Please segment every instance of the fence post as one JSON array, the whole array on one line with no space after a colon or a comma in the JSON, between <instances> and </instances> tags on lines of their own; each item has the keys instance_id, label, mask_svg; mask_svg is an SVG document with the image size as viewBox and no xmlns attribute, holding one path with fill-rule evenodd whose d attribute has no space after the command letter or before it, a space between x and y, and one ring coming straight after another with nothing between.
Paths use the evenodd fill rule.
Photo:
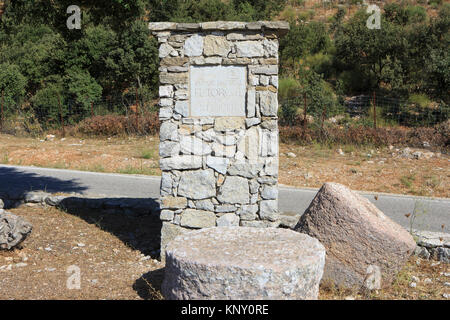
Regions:
<instances>
[{"instance_id":1,"label":"fence post","mask_svg":"<svg viewBox=\"0 0 450 320\"><path fill-rule=\"evenodd\" d=\"M325 104L322 114L321 125L321 132L323 132L323 127L326 114L327 110L327 108Z\"/></svg>"},{"instance_id":2,"label":"fence post","mask_svg":"<svg viewBox=\"0 0 450 320\"><path fill-rule=\"evenodd\" d=\"M62 127L63 138L65 136L65 132L64 123L63 113L62 109L60 96L58 92L58 100L60 116L60 123Z\"/></svg>"},{"instance_id":3,"label":"fence post","mask_svg":"<svg viewBox=\"0 0 450 320\"><path fill-rule=\"evenodd\" d=\"M307 118L307 106L306 93L303 94L304 102L304 117L303 124L304 130L306 130Z\"/></svg>"},{"instance_id":4,"label":"fence post","mask_svg":"<svg viewBox=\"0 0 450 320\"><path fill-rule=\"evenodd\" d=\"M374 90L373 92L373 110L374 116L373 114L374 120L373 119L374 123L374 127L376 130L377 126L377 122L376 107L376 94Z\"/></svg>"},{"instance_id":5,"label":"fence post","mask_svg":"<svg viewBox=\"0 0 450 320\"><path fill-rule=\"evenodd\" d=\"M2 89L1 106L1 111L0 126L0 130L4 129L3 128L4 116L4 89Z\"/></svg>"},{"instance_id":6,"label":"fence post","mask_svg":"<svg viewBox=\"0 0 450 320\"><path fill-rule=\"evenodd\" d=\"M139 132L139 107L138 92L138 88L137 85L135 89L136 97L136 128L138 134Z\"/></svg>"}]
</instances>

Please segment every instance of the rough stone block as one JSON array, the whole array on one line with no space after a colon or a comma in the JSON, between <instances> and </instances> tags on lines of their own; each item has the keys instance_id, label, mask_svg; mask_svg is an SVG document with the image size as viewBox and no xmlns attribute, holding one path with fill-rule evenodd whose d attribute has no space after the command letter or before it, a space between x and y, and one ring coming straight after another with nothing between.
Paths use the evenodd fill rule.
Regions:
<instances>
[{"instance_id":1,"label":"rough stone block","mask_svg":"<svg viewBox=\"0 0 450 320\"><path fill-rule=\"evenodd\" d=\"M258 94L258 98L260 109L261 114L264 116L277 116L278 110L278 105L277 94L270 91L259 91Z\"/></svg>"},{"instance_id":2,"label":"rough stone block","mask_svg":"<svg viewBox=\"0 0 450 320\"><path fill-rule=\"evenodd\" d=\"M236 49L237 57L246 57L250 58L259 57L263 57L264 55L264 50L263 45L261 41L242 41L236 43Z\"/></svg>"},{"instance_id":3,"label":"rough stone block","mask_svg":"<svg viewBox=\"0 0 450 320\"><path fill-rule=\"evenodd\" d=\"M205 211L193 209L186 209L182 214L180 223L182 227L197 228L208 228L216 226L216 217L214 213L209 211Z\"/></svg>"},{"instance_id":4,"label":"rough stone block","mask_svg":"<svg viewBox=\"0 0 450 320\"><path fill-rule=\"evenodd\" d=\"M180 140L181 150L183 154L201 155L207 155L211 154L212 150L210 146L202 140L193 136L182 136Z\"/></svg>"},{"instance_id":5,"label":"rough stone block","mask_svg":"<svg viewBox=\"0 0 450 320\"><path fill-rule=\"evenodd\" d=\"M209 198L216 195L216 182L213 169L206 169L208 170L185 171L181 173L180 181L178 187L178 195L184 196L190 199L198 200L203 199Z\"/></svg>"},{"instance_id":6,"label":"rough stone block","mask_svg":"<svg viewBox=\"0 0 450 320\"><path fill-rule=\"evenodd\" d=\"M228 165L230 161L228 158L209 156L208 156L206 160L206 165L211 168L220 173L225 175L227 172Z\"/></svg>"},{"instance_id":7,"label":"rough stone block","mask_svg":"<svg viewBox=\"0 0 450 320\"><path fill-rule=\"evenodd\" d=\"M224 184L220 188L217 198L221 203L238 204L249 204L249 184L247 179L241 177L233 176L226 176Z\"/></svg>"},{"instance_id":8,"label":"rough stone block","mask_svg":"<svg viewBox=\"0 0 450 320\"><path fill-rule=\"evenodd\" d=\"M183 209L187 207L187 199L183 197L176 197L169 196L165 197L162 197L161 202L161 207L164 209Z\"/></svg>"},{"instance_id":9,"label":"rough stone block","mask_svg":"<svg viewBox=\"0 0 450 320\"><path fill-rule=\"evenodd\" d=\"M168 140L177 141L179 140L177 132L177 124L174 123L169 121L166 121L161 124L160 129L160 141L164 141Z\"/></svg>"},{"instance_id":10,"label":"rough stone block","mask_svg":"<svg viewBox=\"0 0 450 320\"><path fill-rule=\"evenodd\" d=\"M260 206L259 215L262 220L268 220L273 222L278 220L279 219L278 210L278 201L276 200L264 200L260 201Z\"/></svg>"},{"instance_id":11,"label":"rough stone block","mask_svg":"<svg viewBox=\"0 0 450 320\"><path fill-rule=\"evenodd\" d=\"M386 216L368 200L344 186L336 183L326 183L321 188L301 218L295 230L317 238L325 246L327 253L324 278L344 287L350 288L363 286L368 275L367 271L370 266L375 266L381 270L381 287L388 286L414 251L416 244L411 235L402 227Z\"/></svg>"},{"instance_id":12,"label":"rough stone block","mask_svg":"<svg viewBox=\"0 0 450 320\"><path fill-rule=\"evenodd\" d=\"M231 46L229 42L225 38L221 36L208 35L205 37L204 44L204 54L207 56L216 56L227 57L228 54L231 50Z\"/></svg>"},{"instance_id":13,"label":"rough stone block","mask_svg":"<svg viewBox=\"0 0 450 320\"><path fill-rule=\"evenodd\" d=\"M173 22L150 22L149 25L149 30L154 31L171 30L175 30L177 24Z\"/></svg>"},{"instance_id":14,"label":"rough stone block","mask_svg":"<svg viewBox=\"0 0 450 320\"><path fill-rule=\"evenodd\" d=\"M184 46L184 54L189 57L197 56L201 56L203 52L203 45L204 41L202 36L195 34L186 40Z\"/></svg>"},{"instance_id":15,"label":"rough stone block","mask_svg":"<svg viewBox=\"0 0 450 320\"><path fill-rule=\"evenodd\" d=\"M172 221L174 217L174 211L168 210L162 210L160 214L160 219L163 221Z\"/></svg>"},{"instance_id":16,"label":"rough stone block","mask_svg":"<svg viewBox=\"0 0 450 320\"><path fill-rule=\"evenodd\" d=\"M214 21L210 22L207 22L201 23L201 28L204 30L228 30L245 29L245 23L243 22L223 21Z\"/></svg>"},{"instance_id":17,"label":"rough stone block","mask_svg":"<svg viewBox=\"0 0 450 320\"><path fill-rule=\"evenodd\" d=\"M245 128L245 120L244 118L236 117L220 117L216 119L214 129L221 132L232 131Z\"/></svg>"},{"instance_id":18,"label":"rough stone block","mask_svg":"<svg viewBox=\"0 0 450 320\"><path fill-rule=\"evenodd\" d=\"M237 213L242 221L243 220L249 221L257 219L258 205L242 205L240 209L237 212Z\"/></svg>"},{"instance_id":19,"label":"rough stone block","mask_svg":"<svg viewBox=\"0 0 450 320\"><path fill-rule=\"evenodd\" d=\"M23 218L13 214L4 211L3 213L0 213L0 249L9 250L16 247L21 243L31 234L33 226Z\"/></svg>"},{"instance_id":20,"label":"rough stone block","mask_svg":"<svg viewBox=\"0 0 450 320\"><path fill-rule=\"evenodd\" d=\"M239 226L239 216L233 213L227 213L217 219L216 223L217 225L217 227L226 227Z\"/></svg>"},{"instance_id":21,"label":"rough stone block","mask_svg":"<svg viewBox=\"0 0 450 320\"><path fill-rule=\"evenodd\" d=\"M167 85L165 86L160 86L159 89L159 94L160 98L169 98L173 97L173 86L171 85Z\"/></svg>"},{"instance_id":22,"label":"rough stone block","mask_svg":"<svg viewBox=\"0 0 450 320\"><path fill-rule=\"evenodd\" d=\"M179 155L180 151L180 145L178 142L170 141L165 141L160 143L159 152L160 157L163 158L175 156Z\"/></svg>"},{"instance_id":23,"label":"rough stone block","mask_svg":"<svg viewBox=\"0 0 450 320\"><path fill-rule=\"evenodd\" d=\"M160 159L160 168L165 171L172 170L198 169L202 167L202 160L201 156L185 155L177 156L168 158Z\"/></svg>"},{"instance_id":24,"label":"rough stone block","mask_svg":"<svg viewBox=\"0 0 450 320\"><path fill-rule=\"evenodd\" d=\"M187 83L188 79L188 73L171 73L163 72L161 73L160 74L160 83L163 84L174 84Z\"/></svg>"}]
</instances>

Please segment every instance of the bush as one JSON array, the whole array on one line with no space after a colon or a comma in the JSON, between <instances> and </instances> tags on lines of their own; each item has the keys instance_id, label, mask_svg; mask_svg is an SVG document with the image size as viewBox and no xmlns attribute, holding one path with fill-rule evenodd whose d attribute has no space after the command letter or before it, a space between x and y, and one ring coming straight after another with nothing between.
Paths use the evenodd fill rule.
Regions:
<instances>
[{"instance_id":1,"label":"bush","mask_svg":"<svg viewBox=\"0 0 450 320\"><path fill-rule=\"evenodd\" d=\"M115 115L97 116L83 120L78 124L66 130L67 133L71 135L104 136L116 136L134 134L157 134L159 131L159 121L157 113L146 113L136 118L136 115L129 116Z\"/></svg>"},{"instance_id":2,"label":"bush","mask_svg":"<svg viewBox=\"0 0 450 320\"><path fill-rule=\"evenodd\" d=\"M429 142L431 146L443 148L447 148L450 142L448 135L446 136L442 128L438 127L434 128L405 128L401 127L393 128L378 128L376 129L363 126L346 127L332 126L325 126L322 130L320 127L311 125L304 128L301 126L280 126L280 138L283 143L290 143L309 144L316 142L331 145L349 144L354 145L363 145L386 146L391 145L417 147L423 147L423 141Z\"/></svg>"},{"instance_id":3,"label":"bush","mask_svg":"<svg viewBox=\"0 0 450 320\"><path fill-rule=\"evenodd\" d=\"M102 92L102 88L89 73L89 72L81 70L74 69L70 69L67 74L68 87L68 91L74 101L74 107L72 111L73 115L74 116L83 118L88 115L91 107L91 103L95 103L101 99Z\"/></svg>"},{"instance_id":4,"label":"bush","mask_svg":"<svg viewBox=\"0 0 450 320\"><path fill-rule=\"evenodd\" d=\"M47 85L43 88L36 92L34 96L31 100L32 105L34 111L38 118L40 123L45 124L44 128L58 127L61 125L60 121L61 113L64 118L67 114L67 108L64 104L64 97L62 94L62 86L56 83L52 83Z\"/></svg>"},{"instance_id":5,"label":"bush","mask_svg":"<svg viewBox=\"0 0 450 320\"><path fill-rule=\"evenodd\" d=\"M317 73L324 75L324 79L329 79L333 72L333 56L331 55L320 52L316 54L308 56L305 58L306 64L310 66L312 70L316 72Z\"/></svg>"},{"instance_id":6,"label":"bush","mask_svg":"<svg viewBox=\"0 0 450 320\"><path fill-rule=\"evenodd\" d=\"M23 98L25 94L25 88L27 80L20 72L18 66L8 63L0 64L0 99L2 99L2 93L3 95L4 103L7 113L18 107L18 105Z\"/></svg>"},{"instance_id":7,"label":"bush","mask_svg":"<svg viewBox=\"0 0 450 320\"><path fill-rule=\"evenodd\" d=\"M433 6L433 5L437 6L442 4L442 0L429 0L429 5Z\"/></svg>"},{"instance_id":8,"label":"bush","mask_svg":"<svg viewBox=\"0 0 450 320\"><path fill-rule=\"evenodd\" d=\"M296 79L289 77L285 78L281 78L279 81L279 89L278 93L279 99L283 100L286 99L298 96L300 91L300 85Z\"/></svg>"},{"instance_id":9,"label":"bush","mask_svg":"<svg viewBox=\"0 0 450 320\"><path fill-rule=\"evenodd\" d=\"M431 102L429 98L424 94L413 94L409 96L408 103L417 105L418 106L424 108L428 106Z\"/></svg>"}]
</instances>

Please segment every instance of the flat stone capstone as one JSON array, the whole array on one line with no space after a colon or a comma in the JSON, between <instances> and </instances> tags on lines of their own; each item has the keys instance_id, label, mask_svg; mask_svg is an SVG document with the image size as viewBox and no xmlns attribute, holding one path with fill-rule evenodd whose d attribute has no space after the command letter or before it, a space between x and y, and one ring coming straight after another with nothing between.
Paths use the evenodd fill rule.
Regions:
<instances>
[{"instance_id":1,"label":"flat stone capstone","mask_svg":"<svg viewBox=\"0 0 450 320\"><path fill-rule=\"evenodd\" d=\"M319 241L305 234L298 233L288 229L270 228L265 229L246 227L215 227L190 232L179 236L169 243L166 249L166 263L165 276L162 286L162 293L166 299L177 300L207 300L248 299L254 300L269 299L281 300L288 299L317 299L325 262L325 248Z\"/></svg>"}]
</instances>

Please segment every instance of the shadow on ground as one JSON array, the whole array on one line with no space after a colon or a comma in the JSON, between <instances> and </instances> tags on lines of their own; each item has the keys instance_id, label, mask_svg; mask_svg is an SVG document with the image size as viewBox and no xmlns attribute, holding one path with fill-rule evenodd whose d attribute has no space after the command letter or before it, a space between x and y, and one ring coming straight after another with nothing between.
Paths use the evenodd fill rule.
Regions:
<instances>
[{"instance_id":1,"label":"shadow on ground","mask_svg":"<svg viewBox=\"0 0 450 320\"><path fill-rule=\"evenodd\" d=\"M99 198L91 199L71 197L64 200L59 206L66 212L78 216L90 224L94 224L99 228L114 235L131 248L140 251L147 256L154 258L159 258L160 240L162 224L159 218L159 204L153 199L127 198Z\"/></svg>"},{"instance_id":2,"label":"shadow on ground","mask_svg":"<svg viewBox=\"0 0 450 320\"><path fill-rule=\"evenodd\" d=\"M159 268L161 269L154 270L144 274L138 279L137 279L133 285L133 288L142 299L147 300L160 300L164 299L160 292L164 276L165 268Z\"/></svg>"},{"instance_id":3,"label":"shadow on ground","mask_svg":"<svg viewBox=\"0 0 450 320\"><path fill-rule=\"evenodd\" d=\"M161 223L159 217L159 204L155 199L147 198L89 198L72 196L65 198L56 206L66 212L80 217L90 224L94 224L101 229L114 235L130 247L154 258L159 257ZM76 179L64 180L23 172L14 168L0 166L0 199L5 199L5 208L13 208L22 204L24 196L28 192L41 190L52 194L59 193L63 194L83 192L86 188L78 183Z\"/></svg>"},{"instance_id":4,"label":"shadow on ground","mask_svg":"<svg viewBox=\"0 0 450 320\"><path fill-rule=\"evenodd\" d=\"M42 190L51 193L80 193L86 190L86 187L80 185L75 179L67 180L62 180L52 177L37 175L37 174L20 171L15 168L0 166L0 198L4 198L14 200L22 199L24 194L27 192L38 190Z\"/></svg>"}]
</instances>

